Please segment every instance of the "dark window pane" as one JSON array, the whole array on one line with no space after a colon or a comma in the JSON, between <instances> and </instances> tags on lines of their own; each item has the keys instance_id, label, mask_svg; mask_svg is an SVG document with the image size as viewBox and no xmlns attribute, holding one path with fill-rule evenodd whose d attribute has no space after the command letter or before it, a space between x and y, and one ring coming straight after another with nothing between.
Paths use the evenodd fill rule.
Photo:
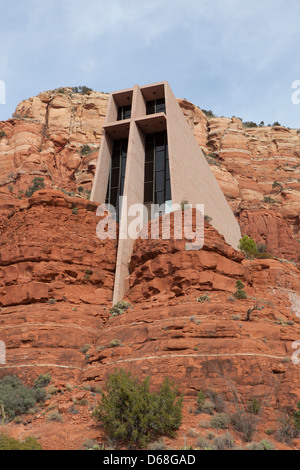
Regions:
<instances>
[{"instance_id":1,"label":"dark window pane","mask_svg":"<svg viewBox=\"0 0 300 470\"><path fill-rule=\"evenodd\" d=\"M124 187L124 183L125 179L122 177L120 181L120 191L119 193L121 197L123 195Z\"/></svg>"},{"instance_id":2,"label":"dark window pane","mask_svg":"<svg viewBox=\"0 0 300 470\"><path fill-rule=\"evenodd\" d=\"M172 199L171 194L171 189L170 180L167 180L166 182L165 199L167 201Z\"/></svg>"},{"instance_id":3,"label":"dark window pane","mask_svg":"<svg viewBox=\"0 0 300 470\"><path fill-rule=\"evenodd\" d=\"M164 198L164 191L158 191L157 193L156 191L155 198L155 203L161 205L162 203L163 205L165 201Z\"/></svg>"},{"instance_id":4,"label":"dark window pane","mask_svg":"<svg viewBox=\"0 0 300 470\"><path fill-rule=\"evenodd\" d=\"M112 160L112 166L111 164L112 169L116 169L119 168L120 164L120 158L118 157L113 157Z\"/></svg>"},{"instance_id":5,"label":"dark window pane","mask_svg":"<svg viewBox=\"0 0 300 470\"><path fill-rule=\"evenodd\" d=\"M156 148L161 150L161 149L165 147L165 132L161 132L156 134L155 142L156 144Z\"/></svg>"},{"instance_id":6,"label":"dark window pane","mask_svg":"<svg viewBox=\"0 0 300 470\"><path fill-rule=\"evenodd\" d=\"M146 162L153 162L154 160L154 146L153 142L146 144L145 159Z\"/></svg>"},{"instance_id":7,"label":"dark window pane","mask_svg":"<svg viewBox=\"0 0 300 470\"><path fill-rule=\"evenodd\" d=\"M145 136L145 140L146 144L151 143L153 143L155 138L155 135L153 134L146 134Z\"/></svg>"},{"instance_id":8,"label":"dark window pane","mask_svg":"<svg viewBox=\"0 0 300 470\"><path fill-rule=\"evenodd\" d=\"M111 172L111 187L118 187L119 183L119 169L113 169Z\"/></svg>"},{"instance_id":9,"label":"dark window pane","mask_svg":"<svg viewBox=\"0 0 300 470\"><path fill-rule=\"evenodd\" d=\"M131 116L131 106L124 106L123 109L123 119L129 119Z\"/></svg>"},{"instance_id":10,"label":"dark window pane","mask_svg":"<svg viewBox=\"0 0 300 470\"><path fill-rule=\"evenodd\" d=\"M122 140L116 140L114 143L111 162L110 179L108 187L107 196L107 201L115 207L117 207L119 195L123 195L124 179L126 168L126 161L127 153L128 139L124 139ZM124 178L120 181L120 177Z\"/></svg>"},{"instance_id":11,"label":"dark window pane","mask_svg":"<svg viewBox=\"0 0 300 470\"><path fill-rule=\"evenodd\" d=\"M154 165L152 161L151 163L146 163L145 166L145 182L149 182L153 181L154 176L153 173L154 169Z\"/></svg>"},{"instance_id":12,"label":"dark window pane","mask_svg":"<svg viewBox=\"0 0 300 470\"><path fill-rule=\"evenodd\" d=\"M156 171L160 171L164 170L165 166L165 159L164 150L162 151L156 152L155 163L155 169Z\"/></svg>"},{"instance_id":13,"label":"dark window pane","mask_svg":"<svg viewBox=\"0 0 300 470\"><path fill-rule=\"evenodd\" d=\"M165 164L166 174L166 180L170 179L170 171L169 164L169 160L166 160L166 166Z\"/></svg>"},{"instance_id":14,"label":"dark window pane","mask_svg":"<svg viewBox=\"0 0 300 470\"><path fill-rule=\"evenodd\" d=\"M152 182L150 183L145 183L144 188L144 203L152 203L153 201L153 184Z\"/></svg>"},{"instance_id":15,"label":"dark window pane","mask_svg":"<svg viewBox=\"0 0 300 470\"><path fill-rule=\"evenodd\" d=\"M126 159L124 158L122 158L121 165L121 176L123 177L125 176L126 166Z\"/></svg>"},{"instance_id":16,"label":"dark window pane","mask_svg":"<svg viewBox=\"0 0 300 470\"><path fill-rule=\"evenodd\" d=\"M123 157L127 155L128 139L125 139L121 141L121 154Z\"/></svg>"},{"instance_id":17,"label":"dark window pane","mask_svg":"<svg viewBox=\"0 0 300 470\"><path fill-rule=\"evenodd\" d=\"M165 104L165 100L163 97L162 99L158 99L156 102L156 111L157 113L164 112L165 112L166 109Z\"/></svg>"},{"instance_id":18,"label":"dark window pane","mask_svg":"<svg viewBox=\"0 0 300 470\"><path fill-rule=\"evenodd\" d=\"M131 106L129 105L127 106L122 106L118 108L118 113L117 120L121 120L128 119L131 117Z\"/></svg>"},{"instance_id":19,"label":"dark window pane","mask_svg":"<svg viewBox=\"0 0 300 470\"><path fill-rule=\"evenodd\" d=\"M151 100L153 101L148 101L146 104L146 113L147 115L152 114L156 113L155 112L155 100Z\"/></svg>"},{"instance_id":20,"label":"dark window pane","mask_svg":"<svg viewBox=\"0 0 300 470\"><path fill-rule=\"evenodd\" d=\"M159 171L161 172L156 172L155 177L155 191L163 191L164 189L164 171Z\"/></svg>"},{"instance_id":21,"label":"dark window pane","mask_svg":"<svg viewBox=\"0 0 300 470\"><path fill-rule=\"evenodd\" d=\"M114 206L115 207L116 207L118 192L118 188L112 188L111 191L110 200L110 204Z\"/></svg>"}]
</instances>

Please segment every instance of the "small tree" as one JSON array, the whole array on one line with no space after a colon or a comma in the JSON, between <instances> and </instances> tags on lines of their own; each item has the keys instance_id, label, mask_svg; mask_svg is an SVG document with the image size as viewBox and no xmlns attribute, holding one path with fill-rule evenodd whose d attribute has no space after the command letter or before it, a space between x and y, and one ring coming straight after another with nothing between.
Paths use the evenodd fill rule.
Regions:
<instances>
[{"instance_id":1,"label":"small tree","mask_svg":"<svg viewBox=\"0 0 300 470\"><path fill-rule=\"evenodd\" d=\"M246 299L247 297L247 293L243 290L245 286L239 279L237 282L236 280L236 289L237 289L234 295L237 299Z\"/></svg>"},{"instance_id":2,"label":"small tree","mask_svg":"<svg viewBox=\"0 0 300 470\"><path fill-rule=\"evenodd\" d=\"M121 369L110 376L106 384L106 393L101 392L101 398L93 414L95 420L101 422L105 430L108 434L110 438L119 442L142 447L146 447L152 439L162 435L173 435L175 430L180 426L182 418L183 395L178 395L176 386L175 388L166 377L161 387L159 393L151 393L149 390L149 384L150 380L148 376L143 382L139 382L136 378L132 378L130 374Z\"/></svg>"},{"instance_id":3,"label":"small tree","mask_svg":"<svg viewBox=\"0 0 300 470\"><path fill-rule=\"evenodd\" d=\"M245 235L240 239L239 244L239 249L244 253L245 257L249 258L253 258L253 257L257 251L257 247L255 242L252 238L247 235Z\"/></svg>"}]
</instances>

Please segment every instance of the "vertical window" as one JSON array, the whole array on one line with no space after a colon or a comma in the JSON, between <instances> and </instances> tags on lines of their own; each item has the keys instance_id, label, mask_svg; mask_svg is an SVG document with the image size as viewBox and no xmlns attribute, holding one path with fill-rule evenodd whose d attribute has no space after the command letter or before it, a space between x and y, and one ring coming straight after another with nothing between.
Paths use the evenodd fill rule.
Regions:
<instances>
[{"instance_id":1,"label":"vertical window","mask_svg":"<svg viewBox=\"0 0 300 470\"><path fill-rule=\"evenodd\" d=\"M171 199L170 173L169 168L169 162L168 149L167 136L166 132L162 132L145 136L145 171L144 194L144 204L158 204L160 205Z\"/></svg>"},{"instance_id":2,"label":"vertical window","mask_svg":"<svg viewBox=\"0 0 300 470\"><path fill-rule=\"evenodd\" d=\"M128 106L120 106L118 109L118 114L117 119L118 121L128 119L130 119L131 115L131 105L126 105Z\"/></svg>"},{"instance_id":3,"label":"vertical window","mask_svg":"<svg viewBox=\"0 0 300 470\"><path fill-rule=\"evenodd\" d=\"M123 139L114 141L113 149L112 153L109 179L107 191L106 202L108 204L110 204L115 207L117 215L117 221L119 218L119 197L123 196L125 178L126 164L127 155L128 139Z\"/></svg>"},{"instance_id":4,"label":"vertical window","mask_svg":"<svg viewBox=\"0 0 300 470\"><path fill-rule=\"evenodd\" d=\"M166 112L165 99L163 98L159 99L153 100L147 102L146 105L146 113L147 115L164 112L165 113Z\"/></svg>"}]
</instances>

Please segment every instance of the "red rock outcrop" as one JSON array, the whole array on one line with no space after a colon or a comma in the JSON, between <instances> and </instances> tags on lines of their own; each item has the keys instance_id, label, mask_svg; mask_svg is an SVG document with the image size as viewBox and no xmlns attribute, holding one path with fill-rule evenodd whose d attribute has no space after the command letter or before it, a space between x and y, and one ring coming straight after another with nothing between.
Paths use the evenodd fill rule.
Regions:
<instances>
[{"instance_id":1,"label":"red rock outcrop","mask_svg":"<svg viewBox=\"0 0 300 470\"><path fill-rule=\"evenodd\" d=\"M131 307L124 313L107 321L89 356L87 368L82 377L85 382L102 384L116 368L124 368L140 378L151 374L153 386L158 386L165 375L176 380L181 390L185 391L188 400L195 400L199 389L212 388L226 397L229 402L232 398L229 383L246 401L257 395L262 400L268 395L268 419L273 421L284 407L300 399L300 368L292 362L293 346L300 334L300 327L297 315L300 296L299 269L291 263L274 260L244 260L240 253L229 247L215 230L206 223L205 228L205 245L200 252L186 251L184 241L149 240L137 239L131 263L132 271L127 299L131 302ZM238 278L244 281L247 298L239 301L232 295L236 290L235 282ZM250 321L246 321L247 310L257 306L250 316Z\"/></svg>"},{"instance_id":2,"label":"red rock outcrop","mask_svg":"<svg viewBox=\"0 0 300 470\"><path fill-rule=\"evenodd\" d=\"M285 220L281 217L280 213L273 210L261 209L243 209L239 214L238 218L242 235L246 234L254 239L257 244L265 244L267 251L277 257L297 261L300 254L300 244L294 239L292 230Z\"/></svg>"},{"instance_id":3,"label":"red rock outcrop","mask_svg":"<svg viewBox=\"0 0 300 470\"><path fill-rule=\"evenodd\" d=\"M20 205L13 208L9 218L5 221L1 231L0 252L0 339L5 342L7 350L7 366L1 366L0 375L16 372L25 377L29 377L45 370L50 370L54 377L78 374L85 365L85 357L80 350L84 345L92 343L107 316L108 309L111 304L116 256L116 240L102 241L97 238L96 232L97 218L95 212L98 205L82 198L67 196L59 191L43 190L34 193L27 203L20 201Z\"/></svg>"}]
</instances>

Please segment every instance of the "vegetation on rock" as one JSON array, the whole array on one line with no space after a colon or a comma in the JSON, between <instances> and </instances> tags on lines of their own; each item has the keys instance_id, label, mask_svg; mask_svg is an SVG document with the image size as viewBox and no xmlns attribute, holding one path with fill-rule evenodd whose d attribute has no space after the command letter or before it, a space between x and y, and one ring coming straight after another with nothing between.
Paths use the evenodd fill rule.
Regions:
<instances>
[{"instance_id":1,"label":"vegetation on rock","mask_svg":"<svg viewBox=\"0 0 300 470\"><path fill-rule=\"evenodd\" d=\"M148 377L142 382L140 382L122 369L110 375L106 385L106 393L102 392L102 396L93 414L95 420L100 422L109 436L109 438L121 443L125 443L143 448L152 440L157 437L163 435L174 435L175 430L179 428L182 418L183 395L178 394L178 388L166 378L165 379L158 393L150 392L149 388L150 382L150 377Z\"/></svg>"}]
</instances>

